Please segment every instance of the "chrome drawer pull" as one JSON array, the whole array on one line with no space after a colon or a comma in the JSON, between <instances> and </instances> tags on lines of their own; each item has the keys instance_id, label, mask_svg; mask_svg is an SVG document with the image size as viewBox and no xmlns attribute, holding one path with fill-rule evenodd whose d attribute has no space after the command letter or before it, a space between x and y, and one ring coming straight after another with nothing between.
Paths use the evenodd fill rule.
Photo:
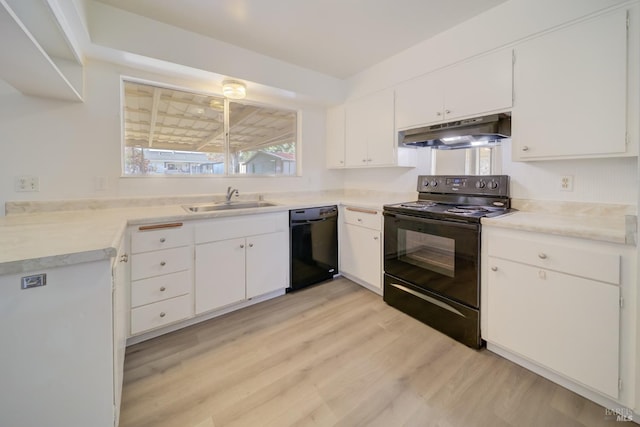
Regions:
<instances>
[{"instance_id":1,"label":"chrome drawer pull","mask_svg":"<svg viewBox=\"0 0 640 427\"><path fill-rule=\"evenodd\" d=\"M161 239L160 237L160 242L162 243L166 242L166 240L163 236Z\"/></svg>"},{"instance_id":2,"label":"chrome drawer pull","mask_svg":"<svg viewBox=\"0 0 640 427\"><path fill-rule=\"evenodd\" d=\"M496 270L497 272L498 268L497 266L493 266L492 265L491 270L495 272Z\"/></svg>"},{"instance_id":3,"label":"chrome drawer pull","mask_svg":"<svg viewBox=\"0 0 640 427\"><path fill-rule=\"evenodd\" d=\"M540 259L546 259L547 257L548 256L544 253L539 253L538 256Z\"/></svg>"},{"instance_id":4,"label":"chrome drawer pull","mask_svg":"<svg viewBox=\"0 0 640 427\"><path fill-rule=\"evenodd\" d=\"M161 312L160 315L161 319L162 318L166 316L165 312Z\"/></svg>"},{"instance_id":5,"label":"chrome drawer pull","mask_svg":"<svg viewBox=\"0 0 640 427\"><path fill-rule=\"evenodd\" d=\"M160 262L161 267L162 266L165 266L167 264L165 263L167 262L164 261Z\"/></svg>"},{"instance_id":6,"label":"chrome drawer pull","mask_svg":"<svg viewBox=\"0 0 640 427\"><path fill-rule=\"evenodd\" d=\"M160 289L161 292L164 292L166 289L166 287L162 286Z\"/></svg>"}]
</instances>

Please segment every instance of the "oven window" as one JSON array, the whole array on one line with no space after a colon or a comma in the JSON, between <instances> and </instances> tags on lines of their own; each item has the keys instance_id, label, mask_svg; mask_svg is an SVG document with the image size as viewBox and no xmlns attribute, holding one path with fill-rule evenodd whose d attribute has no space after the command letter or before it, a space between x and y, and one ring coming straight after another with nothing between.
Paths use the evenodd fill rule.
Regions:
<instances>
[{"instance_id":1,"label":"oven window","mask_svg":"<svg viewBox=\"0 0 640 427\"><path fill-rule=\"evenodd\" d=\"M398 250L399 260L416 266L425 269L453 278L455 274L455 240L448 238L410 230L398 229Z\"/></svg>"}]
</instances>

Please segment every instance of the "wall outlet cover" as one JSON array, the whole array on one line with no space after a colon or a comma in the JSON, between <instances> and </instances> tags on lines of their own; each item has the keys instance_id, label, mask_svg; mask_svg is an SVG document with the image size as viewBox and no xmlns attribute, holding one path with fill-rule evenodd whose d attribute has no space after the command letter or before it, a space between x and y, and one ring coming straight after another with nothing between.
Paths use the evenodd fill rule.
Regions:
<instances>
[{"instance_id":1,"label":"wall outlet cover","mask_svg":"<svg viewBox=\"0 0 640 427\"><path fill-rule=\"evenodd\" d=\"M571 175L565 175L560 177L560 190L563 191L573 191L573 176Z\"/></svg>"},{"instance_id":2,"label":"wall outlet cover","mask_svg":"<svg viewBox=\"0 0 640 427\"><path fill-rule=\"evenodd\" d=\"M39 177L27 175L22 175L24 176L19 176L15 177L14 184L14 188L16 192L39 192Z\"/></svg>"}]
</instances>

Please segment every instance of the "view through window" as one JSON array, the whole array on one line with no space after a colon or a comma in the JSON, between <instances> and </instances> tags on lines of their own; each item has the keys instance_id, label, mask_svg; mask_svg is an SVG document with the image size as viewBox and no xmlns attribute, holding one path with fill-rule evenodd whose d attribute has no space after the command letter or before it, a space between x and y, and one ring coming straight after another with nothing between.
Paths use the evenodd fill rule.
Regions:
<instances>
[{"instance_id":1,"label":"view through window","mask_svg":"<svg viewBox=\"0 0 640 427\"><path fill-rule=\"evenodd\" d=\"M125 176L150 176L255 175L284 176L297 174L296 154L298 131L297 111L227 100L223 97L190 92L131 81L124 81L123 117L124 131L123 172Z\"/></svg>"}]
</instances>

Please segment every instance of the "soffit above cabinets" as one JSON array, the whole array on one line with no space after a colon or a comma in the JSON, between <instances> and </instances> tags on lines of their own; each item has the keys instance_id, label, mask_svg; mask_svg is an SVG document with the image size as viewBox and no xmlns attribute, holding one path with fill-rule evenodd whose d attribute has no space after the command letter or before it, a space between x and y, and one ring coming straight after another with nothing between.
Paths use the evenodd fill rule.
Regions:
<instances>
[{"instance_id":1,"label":"soffit above cabinets","mask_svg":"<svg viewBox=\"0 0 640 427\"><path fill-rule=\"evenodd\" d=\"M0 57L3 61L3 65L0 69L0 77L23 94L72 101L81 101L83 89L83 71L79 53L72 45L59 24L54 11L56 5L55 1L24 0L0 0Z\"/></svg>"}]
</instances>

